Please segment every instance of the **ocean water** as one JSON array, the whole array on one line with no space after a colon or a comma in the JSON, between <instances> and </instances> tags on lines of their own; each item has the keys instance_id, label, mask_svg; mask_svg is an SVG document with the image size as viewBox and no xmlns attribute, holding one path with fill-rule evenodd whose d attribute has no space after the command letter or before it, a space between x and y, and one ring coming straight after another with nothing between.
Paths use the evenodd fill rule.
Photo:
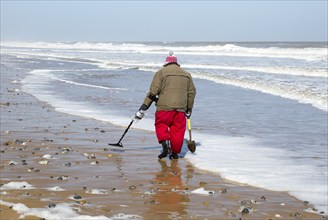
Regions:
<instances>
[{"instance_id":1,"label":"ocean water","mask_svg":"<svg viewBox=\"0 0 328 220\"><path fill-rule=\"evenodd\" d=\"M40 100L48 103L61 112L91 118L123 127L128 125L132 117L142 103L154 74L163 64L169 50L173 50L181 66L192 74L197 92L192 118L193 139L200 144L195 154L187 154L186 158L198 168L218 173L226 179L272 190L286 191L302 200L307 200L321 211L328 211L327 173L328 165L327 138L328 84L328 52L327 43L233 43L203 42L199 43L155 42L144 43L76 42L1 42L1 62L29 72L21 82L23 91L30 93ZM155 105L148 110L144 119L131 127L154 131L154 117Z\"/></svg>"}]
</instances>

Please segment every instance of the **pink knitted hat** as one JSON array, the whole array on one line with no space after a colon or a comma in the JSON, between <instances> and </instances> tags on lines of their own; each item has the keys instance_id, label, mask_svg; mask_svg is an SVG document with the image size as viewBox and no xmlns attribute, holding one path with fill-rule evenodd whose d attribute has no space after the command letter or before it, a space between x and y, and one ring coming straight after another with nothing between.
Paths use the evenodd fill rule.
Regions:
<instances>
[{"instance_id":1,"label":"pink knitted hat","mask_svg":"<svg viewBox=\"0 0 328 220\"><path fill-rule=\"evenodd\" d=\"M173 53L171 50L169 53L169 57L168 55L166 58L165 64L172 63L179 63L177 61L177 57L173 55Z\"/></svg>"}]
</instances>

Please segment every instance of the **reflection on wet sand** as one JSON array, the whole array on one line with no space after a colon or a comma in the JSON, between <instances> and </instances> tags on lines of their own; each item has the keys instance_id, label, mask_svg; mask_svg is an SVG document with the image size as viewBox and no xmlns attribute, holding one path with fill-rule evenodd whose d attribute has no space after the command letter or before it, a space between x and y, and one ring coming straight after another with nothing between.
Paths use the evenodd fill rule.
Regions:
<instances>
[{"instance_id":1,"label":"reflection on wet sand","mask_svg":"<svg viewBox=\"0 0 328 220\"><path fill-rule=\"evenodd\" d=\"M163 160L158 160L161 167L161 171L156 173L153 181L156 188L152 189L156 191L151 197L153 202L157 205L148 207L153 210L151 212L157 213L159 218L163 217L187 215L186 209L188 204L190 200L186 189L181 177L182 172L179 164L178 160L173 160L169 161ZM193 175L188 175L191 177Z\"/></svg>"}]
</instances>

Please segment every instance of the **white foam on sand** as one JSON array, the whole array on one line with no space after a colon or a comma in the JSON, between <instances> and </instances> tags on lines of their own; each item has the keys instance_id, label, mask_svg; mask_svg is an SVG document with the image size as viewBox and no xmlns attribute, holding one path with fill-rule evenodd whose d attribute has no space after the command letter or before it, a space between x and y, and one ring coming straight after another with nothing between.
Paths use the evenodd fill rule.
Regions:
<instances>
[{"instance_id":1,"label":"white foam on sand","mask_svg":"<svg viewBox=\"0 0 328 220\"><path fill-rule=\"evenodd\" d=\"M12 209L20 214L20 218L24 218L29 215L47 219L58 220L68 219L73 220L80 220L85 219L92 220L123 219L121 220L128 219L143 219L141 216L132 214L127 215L122 213L111 216L113 217L100 216L80 215L69 206L69 204L64 203L60 204L56 204L56 206L51 208L30 208L25 205L26 204L18 203L13 203L7 202L0 200L0 204L3 205L7 206L12 207Z\"/></svg>"},{"instance_id":2,"label":"white foam on sand","mask_svg":"<svg viewBox=\"0 0 328 220\"><path fill-rule=\"evenodd\" d=\"M62 188L58 186L53 186L55 187L50 187L46 188L46 190L51 191L65 191L65 189L62 189Z\"/></svg>"},{"instance_id":3,"label":"white foam on sand","mask_svg":"<svg viewBox=\"0 0 328 220\"><path fill-rule=\"evenodd\" d=\"M54 159L54 157L53 156L49 154L46 154L42 156L42 158L49 159Z\"/></svg>"},{"instance_id":4,"label":"white foam on sand","mask_svg":"<svg viewBox=\"0 0 328 220\"><path fill-rule=\"evenodd\" d=\"M213 195L216 193L213 191L206 190L202 187L197 189L196 189L192 191L191 190L191 194L195 194L206 195Z\"/></svg>"},{"instance_id":5,"label":"white foam on sand","mask_svg":"<svg viewBox=\"0 0 328 220\"><path fill-rule=\"evenodd\" d=\"M316 164L309 164L311 163L302 164L290 159L292 157L298 157L297 152L293 152L283 149L277 149L264 146L257 140L247 137L231 137L215 135L207 135L196 133L194 135L195 140L201 142L201 146L198 146L195 154L187 153L186 158L198 168L209 171L219 173L223 178L241 183L276 191L286 191L290 194L302 200L308 201L314 205L320 211L327 213L328 202L327 189L327 171L323 169L319 170Z\"/></svg>"},{"instance_id":6,"label":"white foam on sand","mask_svg":"<svg viewBox=\"0 0 328 220\"><path fill-rule=\"evenodd\" d=\"M0 190L4 190L19 189L26 190L30 189L34 189L34 187L32 185L25 181L21 181L23 182L10 182L1 186L0 189Z\"/></svg>"},{"instance_id":7,"label":"white foam on sand","mask_svg":"<svg viewBox=\"0 0 328 220\"><path fill-rule=\"evenodd\" d=\"M107 190L97 189L87 189L89 190L85 191L85 193L90 194L108 194L108 191Z\"/></svg>"}]
</instances>

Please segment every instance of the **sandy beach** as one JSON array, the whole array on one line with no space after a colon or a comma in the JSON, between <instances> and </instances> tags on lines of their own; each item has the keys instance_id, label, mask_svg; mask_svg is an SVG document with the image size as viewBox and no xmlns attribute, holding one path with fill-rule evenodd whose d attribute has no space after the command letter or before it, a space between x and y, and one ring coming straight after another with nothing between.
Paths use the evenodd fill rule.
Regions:
<instances>
[{"instance_id":1,"label":"sandy beach","mask_svg":"<svg viewBox=\"0 0 328 220\"><path fill-rule=\"evenodd\" d=\"M312 212L313 206L305 201L301 201L284 192L275 192L227 181L216 174L196 169L182 157L177 161L168 159L162 160L157 159L160 149L154 133L131 128L123 140L124 148L109 147L107 143L117 141L121 136L125 128L94 120L60 113L48 105L39 101L34 97L20 90L24 72L1 63L1 101L0 105L1 115L1 188L0 213L1 219L77 219L82 216L86 219L266 219L324 219L324 216Z\"/></svg>"}]
</instances>

